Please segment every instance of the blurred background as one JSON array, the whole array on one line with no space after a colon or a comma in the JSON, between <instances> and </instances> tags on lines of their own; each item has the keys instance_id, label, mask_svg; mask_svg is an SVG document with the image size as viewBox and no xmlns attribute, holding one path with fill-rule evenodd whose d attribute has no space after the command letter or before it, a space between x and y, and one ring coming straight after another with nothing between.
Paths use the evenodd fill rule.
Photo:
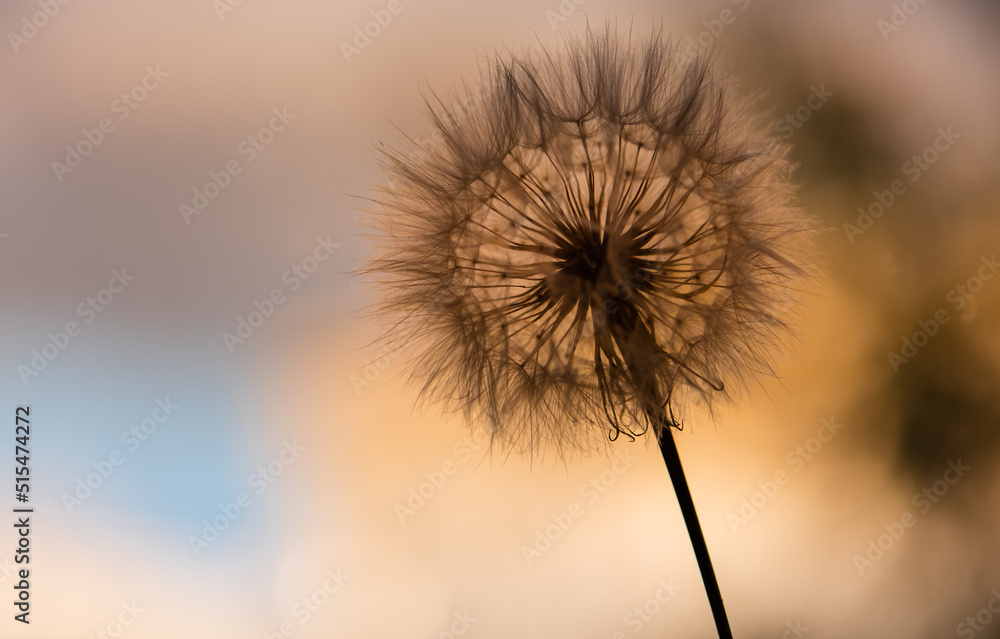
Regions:
<instances>
[{"instance_id":1,"label":"blurred background","mask_svg":"<svg viewBox=\"0 0 1000 639\"><path fill-rule=\"evenodd\" d=\"M715 629L683 523L656 445L618 441L609 455L569 462L496 455L459 418L416 409L399 361L372 346L378 330L363 314L371 295L353 271L367 256L360 213L379 178L375 148L418 134L425 123L421 93L475 83L484 55L557 41L610 17L642 34L660 23L680 41L714 47L760 100L777 136L792 143L801 181L800 203L827 228L817 241L828 277L813 287L791 355L743 403L690 423L677 437L734 630L738 637L1000 637L1000 276L1000 190L995 176L1000 168L1000 10L991 2L715 0L711 2L374 0L350 2L225 0L56 2L12 0L0 5L6 48L0 56L0 344L5 450L12 451L15 407L32 407L31 630L4 613L1 636L480 638L713 637ZM14 601L16 537L12 512L0 531L0 588ZM0 458L0 475L13 475L13 453Z\"/></svg>"}]
</instances>

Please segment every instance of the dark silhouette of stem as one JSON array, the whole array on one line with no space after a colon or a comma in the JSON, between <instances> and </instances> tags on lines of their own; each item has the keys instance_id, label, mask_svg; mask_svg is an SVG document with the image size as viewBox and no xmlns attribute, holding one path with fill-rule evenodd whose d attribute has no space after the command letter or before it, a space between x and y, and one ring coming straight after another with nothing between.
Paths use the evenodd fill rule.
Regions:
<instances>
[{"instance_id":1,"label":"dark silhouette of stem","mask_svg":"<svg viewBox=\"0 0 1000 639\"><path fill-rule=\"evenodd\" d=\"M723 600L698 518L695 507L685 476L677 448L672 433L671 422L661 419L662 427L659 439L660 448L681 509L702 577L720 639L732 639L732 633L724 606Z\"/></svg>"}]
</instances>

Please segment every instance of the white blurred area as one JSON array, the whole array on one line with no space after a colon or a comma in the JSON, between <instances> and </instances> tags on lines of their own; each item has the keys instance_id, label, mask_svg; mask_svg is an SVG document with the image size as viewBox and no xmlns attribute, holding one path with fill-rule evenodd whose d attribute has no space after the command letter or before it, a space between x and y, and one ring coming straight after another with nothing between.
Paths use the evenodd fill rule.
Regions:
<instances>
[{"instance_id":1,"label":"white blurred area","mask_svg":"<svg viewBox=\"0 0 1000 639\"><path fill-rule=\"evenodd\" d=\"M0 622L2 637L88 637L114 623L126 603L144 608L122 637L449 637L458 621L465 637L712 637L715 631L684 526L656 446L620 441L612 448L636 459L606 485L611 457L562 461L494 455L463 440L470 434L461 418L413 408L416 397L396 360L362 388L352 381L377 354L364 281L350 272L366 257L359 217L378 175L375 149L422 123L422 94L473 81L483 56L552 41L613 16L642 36L656 23L682 37L697 37L728 9L735 18L714 39L722 58L770 92L777 116L800 103L813 84L827 83L835 102L856 104L879 126L856 132L892 149L889 173L932 141L936 127L953 125L964 137L856 246L845 243L840 226L872 190L812 180L802 198L831 229L819 241L831 254L830 277L813 290L792 355L742 404L689 424L677 438L736 636L765 638L805 626L809 637L949 636L1000 587L1000 500L995 441L970 448L981 461L860 575L856 560L914 505L912 497L936 477L915 479L899 469L897 443L907 402L888 391L893 374L881 354L932 304L996 247L997 91L996 13L985 3L925 4L886 42L876 25L892 13L892 3L690 2L503 3L402 0L401 10L348 62L341 45L388 3L245 0L220 16L212 0L131 3L105 0L65 5L24 45L1 56L0 253L4 411L28 402L37 414L32 620L30 631L7 618ZM183 408L76 512L68 513L61 499L164 394ZM27 387L16 371L118 267L134 271L137 280ZM140 83L149 64L170 73L62 183L50 166L112 111L116 97ZM306 448L203 553L194 555L188 539L249 485L248 476L275 459L292 438ZM999 280L985 284L970 312L941 331L970 336L982 360L1000 369ZM232 353L221 336L278 287L288 299ZM186 222L177 207L234 159L244 168L202 212ZM283 106L296 117L251 163L238 149ZM281 276L311 254L320 236L341 244L295 291ZM523 552L575 502L584 512L530 563ZM978 221L941 232L904 226L926 204L938 219L961 214ZM787 459L833 417L844 427L800 467ZM735 531L732 516L781 470L789 479ZM954 265L929 277L901 249L926 243ZM0 23L14 32L40 5L19 0L0 6ZM445 468L447 478L402 522L398 506ZM871 301L880 295L916 315L903 321ZM1 520L0 567L16 542ZM847 264L864 270L876 294L856 285ZM656 601L663 580L681 587L668 602ZM795 145L815 133L820 114L790 141ZM977 636L1000 637L1000 619ZM10 588L15 575L2 569L0 588Z\"/></svg>"}]
</instances>

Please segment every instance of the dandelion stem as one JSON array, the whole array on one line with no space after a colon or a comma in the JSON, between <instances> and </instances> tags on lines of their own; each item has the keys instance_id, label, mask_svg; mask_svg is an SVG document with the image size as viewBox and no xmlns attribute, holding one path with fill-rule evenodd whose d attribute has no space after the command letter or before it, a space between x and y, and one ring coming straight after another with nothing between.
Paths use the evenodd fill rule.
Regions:
<instances>
[{"instance_id":1,"label":"dandelion stem","mask_svg":"<svg viewBox=\"0 0 1000 639\"><path fill-rule=\"evenodd\" d=\"M720 639L732 639L732 633L724 606L723 600L690 491L685 476L670 424L669 420L660 420L664 423L659 438L659 445L685 521L707 594L714 619Z\"/></svg>"}]
</instances>

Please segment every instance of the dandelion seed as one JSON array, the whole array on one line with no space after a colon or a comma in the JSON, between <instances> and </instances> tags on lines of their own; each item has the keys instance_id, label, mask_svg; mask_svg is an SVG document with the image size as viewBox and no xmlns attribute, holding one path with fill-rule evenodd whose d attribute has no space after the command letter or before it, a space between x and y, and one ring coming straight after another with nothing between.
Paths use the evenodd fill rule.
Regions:
<instances>
[{"instance_id":1,"label":"dandelion seed","mask_svg":"<svg viewBox=\"0 0 1000 639\"><path fill-rule=\"evenodd\" d=\"M367 267L383 293L375 311L392 319L391 337L420 345L410 372L422 383L423 395L490 427L496 445L523 452L580 450L622 435L633 439L651 430L658 438L699 559L721 636L732 636L671 433L692 406L735 397L753 377L770 372L769 357L786 331L783 316L793 278L800 276L808 223L793 205L786 146L767 137L731 78L714 70L710 57L685 57L658 32L640 42L622 39L611 29L568 42L562 50L494 58L473 107L456 113L429 99L434 135L430 145L386 152L383 164L391 183L379 200L383 212L374 219L379 245Z\"/></svg>"}]
</instances>

